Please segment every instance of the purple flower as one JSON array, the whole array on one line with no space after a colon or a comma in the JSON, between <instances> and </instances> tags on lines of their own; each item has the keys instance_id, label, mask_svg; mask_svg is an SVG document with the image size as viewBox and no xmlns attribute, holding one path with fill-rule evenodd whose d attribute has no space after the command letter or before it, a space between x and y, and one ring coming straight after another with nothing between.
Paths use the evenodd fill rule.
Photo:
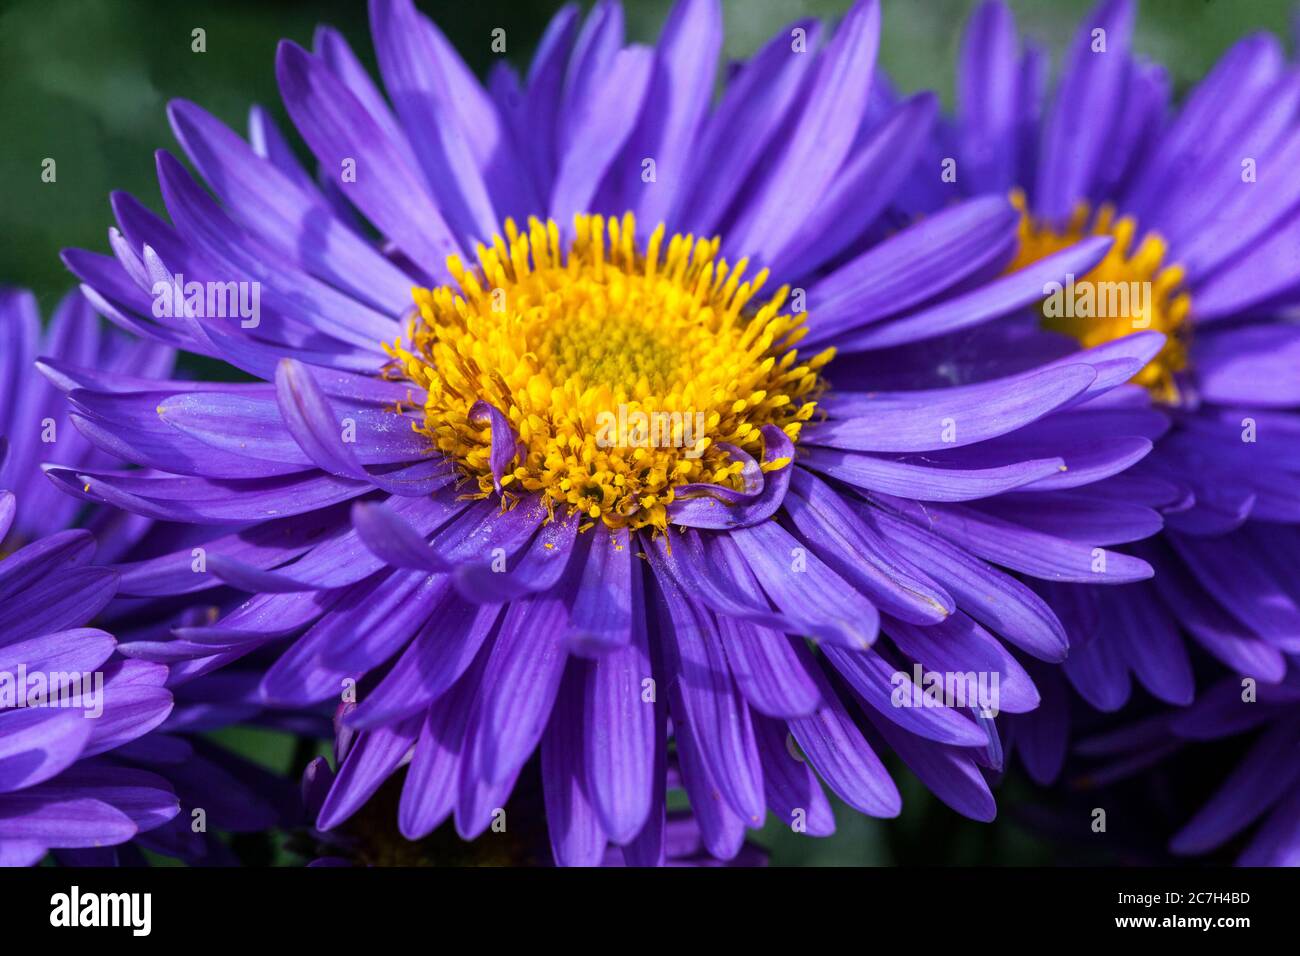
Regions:
<instances>
[{"instance_id":1,"label":"purple flower","mask_svg":"<svg viewBox=\"0 0 1300 956\"><path fill-rule=\"evenodd\" d=\"M112 467L121 463L93 446L71 423L68 402L36 370L38 356L56 354L77 367L129 377L167 375L175 357L171 348L102 329L79 292L64 297L43 334L34 298L26 290L0 290L0 411L0 477L17 490L0 495L0 773L0 862L18 865L37 862L50 849L60 863L75 865L143 861L142 848L200 863L232 859L216 832L263 830L291 816L286 799L275 800L284 783L197 737L197 732L264 717L254 694L258 676L235 669L187 685L173 696L166 666L116 656L115 645L216 616L218 606L176 608L173 601L116 597L119 574L101 565L174 544L183 531L113 508L90 509L57 491L41 473L42 458L75 467ZM195 827L194 808L203 809L203 827ZM229 593L208 595L230 604Z\"/></svg>"},{"instance_id":2,"label":"purple flower","mask_svg":"<svg viewBox=\"0 0 1300 956\"><path fill-rule=\"evenodd\" d=\"M97 545L89 531L69 529L79 505L55 491L40 475L37 463L46 452L71 465L104 462L67 420L66 405L58 391L45 385L31 367L39 350L58 350L89 365L165 373L156 346L127 345L127 336L99 339L96 320L78 294L64 298L43 336L34 298L24 290L0 289L0 446L0 489L0 503L0 865L25 865L39 861L51 849L64 853L119 844L166 822L178 813L177 799L165 780L120 758L135 741L163 721L173 707L164 666L114 657L115 637L90 624L116 594L118 573L92 563ZM124 537L139 520L129 516L118 528Z\"/></svg>"},{"instance_id":3,"label":"purple flower","mask_svg":"<svg viewBox=\"0 0 1300 956\"><path fill-rule=\"evenodd\" d=\"M1075 690L1094 707L1112 712L1130 700L1133 679L1163 703L1187 705L1194 697L1193 650L1197 647L1224 667L1289 702L1300 658L1300 328L1294 320L1300 280L1294 249L1300 236L1300 181L1292 174L1300 146L1296 77L1275 37L1255 34L1238 42L1175 110L1163 70L1130 54L1134 4L1108 0L1082 24L1054 95L1042 102L1045 58L1033 45L1020 50L1011 14L1000 2L987 2L972 16L963 45L956 120L937 135L930 149L955 158L960 174L954 186L916 174L906 204L914 210L939 207L954 189L963 196L1019 189L1024 216L1017 267L1095 236L1110 236L1115 244L1063 304L1078 308L1085 286L1101 295L1131 289L1141 295L1124 308L1061 315L1059 300L1001 331L1030 348L1059 332L1087 347L1122 340L1139 329L1159 329L1167 335L1165 349L1135 377L1160 403L1170 427L1149 426L1155 452L1107 486L1107 494L1161 512L1165 532L1136 549L1157 569L1153 581L1121 588L1044 591L1070 634L1071 653L1062 670ZM1229 700L1217 691L1173 725L1195 721L1205 737L1231 733L1278 718L1221 798L1173 842L1184 853L1214 844L1258 815L1272 786L1294 790L1300 778L1296 708ZM1059 771L1066 746L1065 696L1051 675L1040 683L1046 703L1014 735L1032 775L1046 781ZM1283 801L1260 839L1290 841L1272 860L1295 855L1296 801ZM1232 828L1211 823L1229 802L1236 817ZM1270 777L1269 788L1256 788L1247 768ZM1238 800L1259 801L1250 813L1239 813ZM1139 422L1116 417L1116 432Z\"/></svg>"},{"instance_id":4,"label":"purple flower","mask_svg":"<svg viewBox=\"0 0 1300 956\"><path fill-rule=\"evenodd\" d=\"M859 2L829 38L815 21L792 24L737 70L711 109L722 20L715 0L685 0L674 8L657 47L624 46L621 7L600 2L584 22L568 7L549 26L525 80L500 64L483 90L435 26L404 0L371 4L374 37L388 102L336 31L320 29L313 53L283 42L276 65L285 107L320 166L308 172L261 109L252 111L248 143L191 102L170 105L173 129L215 200L165 151L157 164L170 224L117 193L111 257L72 249L64 257L99 313L135 333L231 364L254 382L142 381L49 361L89 440L148 472L52 467L49 474L73 495L203 531L170 551L120 565L123 594L158 598L233 586L251 596L218 621L123 645L125 654L171 664L173 687L258 653L279 655L259 684L264 700L289 707L343 700L346 753L317 814L321 831L341 826L400 768L399 830L416 841L450 818L466 840L486 831L536 750L554 858L563 864L599 864L612 844L634 865L669 858L665 789L680 776L707 852L730 860L770 812L800 832L825 836L834 826L823 783L858 812L889 818L902 802L879 754L890 750L958 812L986 821L996 812L984 772L1003 763L994 714L1031 711L1040 697L1019 657L1060 661L1067 636L1047 604L1018 578L1117 584L1149 578L1147 562L1106 548L1156 531L1155 511L1081 490L1125 470L1151 450L1146 436L1110 440L1112 414L1147 415L1147 393L1125 383L1165 347L1157 331L1066 357L980 353L994 373L977 383L926 387L889 369L894 350L1037 302L1044 283L1093 268L1110 243L1090 240L1011 273L1021 214L1001 196L957 204L901 231L881 217L926 140L936 103L929 94L888 106L873 83L878 5Z\"/></svg>"},{"instance_id":5,"label":"purple flower","mask_svg":"<svg viewBox=\"0 0 1300 956\"><path fill-rule=\"evenodd\" d=\"M163 685L167 668L144 661L113 659L114 637L100 629L84 626L112 599L118 579L115 571L89 565L96 545L88 531L76 530L55 533L25 546L0 561L0 865L28 865L41 859L48 851L113 846L164 823L178 813L177 799L164 779L118 759L133 742L163 721L172 709L172 697ZM15 523L15 497L0 491L0 540Z\"/></svg>"}]
</instances>

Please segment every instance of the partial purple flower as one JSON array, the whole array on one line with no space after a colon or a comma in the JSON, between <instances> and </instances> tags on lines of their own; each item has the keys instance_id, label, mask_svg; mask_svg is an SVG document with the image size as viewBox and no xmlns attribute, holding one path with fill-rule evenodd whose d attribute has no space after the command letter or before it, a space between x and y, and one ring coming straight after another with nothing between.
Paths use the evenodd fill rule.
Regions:
<instances>
[{"instance_id":1,"label":"partial purple flower","mask_svg":"<svg viewBox=\"0 0 1300 956\"><path fill-rule=\"evenodd\" d=\"M169 374L175 357L172 348L105 329L76 290L62 300L43 331L33 295L23 289L0 291L0 441L11 453L0 457L0 474L21 493L7 493L0 539L0 575L12 571L0 613L12 630L0 639L0 725L9 724L15 816L10 825L30 838L0 846L0 860L18 864L37 861L50 848L60 863L82 866L144 861L144 848L200 864L234 860L217 833L263 830L294 817L285 782L197 737L198 733L242 721L267 720L253 694L259 675L232 670L171 694L165 666L116 657L115 645L216 616L230 592L210 592L208 604L115 597L119 575L102 564L176 545L178 531L112 507L89 508L58 492L42 474L43 460L78 467L113 467L121 462L93 445L71 423L68 404L36 367L50 355L81 368L130 377ZM28 679L44 683L51 698L76 704L88 693L91 706L44 710L17 684ZM326 723L285 714L275 720L319 735ZM132 827L129 845L112 836L129 828L114 809L124 811ZM102 704L103 717L70 720ZM78 759L87 758L60 773L60 759ZM35 763L42 747L50 747L45 763ZM31 813L18 814L22 800ZM102 697L93 691L102 678Z\"/></svg>"},{"instance_id":2,"label":"partial purple flower","mask_svg":"<svg viewBox=\"0 0 1300 956\"><path fill-rule=\"evenodd\" d=\"M1015 192L1023 215L1016 267L1105 236L1114 243L1091 272L1078 272L1039 306L988 330L1019 352L1057 355L1162 330L1167 336L1164 349L1133 378L1151 392L1167 425L1153 411L1113 408L1109 436L1140 435L1155 442L1155 452L1121 476L1097 487L1116 505L1160 511L1166 531L1135 549L1157 569L1153 581L1114 589L1041 589L1070 634L1071 652L1062 669L1071 686L1096 709L1115 711L1131 698L1134 681L1160 702L1186 706L1195 696L1194 649L1239 675L1275 685L1291 679L1300 659L1300 390L1300 329L1293 309L1300 300L1300 181L1292 174L1300 148L1300 86L1277 38L1263 33L1240 40L1177 107L1163 69L1132 54L1130 43L1136 5L1130 0L1105 0L1080 27L1056 90L1045 99L1047 58L1032 44L1021 44L1007 6L994 0L975 11L963 39L956 120L940 125L900 204L911 212L940 209L953 198ZM1066 748L1068 708L1056 677L1036 670L1047 704L1016 727L1015 739L1033 777L1050 780L1060 768ZM967 364L937 349L912 357L938 378ZM935 175L946 156L956 175Z\"/></svg>"},{"instance_id":3,"label":"partial purple flower","mask_svg":"<svg viewBox=\"0 0 1300 956\"><path fill-rule=\"evenodd\" d=\"M165 823L179 812L176 797L165 780L122 759L123 749L161 723L172 709L172 697L164 686L166 667L142 661L114 659L114 637L86 624L110 601L116 589L118 573L91 564L95 540L86 530L57 532L25 546L0 561L0 865L19 866L37 862L50 850L74 850L117 845ZM15 497L0 491L0 539L15 523Z\"/></svg>"}]
</instances>

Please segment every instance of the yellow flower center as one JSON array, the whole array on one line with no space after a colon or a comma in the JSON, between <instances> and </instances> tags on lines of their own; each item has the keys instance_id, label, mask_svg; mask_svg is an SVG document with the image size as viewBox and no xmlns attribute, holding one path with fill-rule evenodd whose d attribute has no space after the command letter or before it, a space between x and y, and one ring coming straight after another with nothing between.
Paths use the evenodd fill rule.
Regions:
<instances>
[{"instance_id":1,"label":"yellow flower center","mask_svg":"<svg viewBox=\"0 0 1300 956\"><path fill-rule=\"evenodd\" d=\"M1018 252L1008 271L1020 269L1092 236L1110 235L1115 241L1105 257L1087 275L1074 279L1047 296L1041 305L1044 327L1074 337L1085 347L1093 347L1141 330L1154 329L1165 333L1167 340L1161 351L1133 378L1161 401L1173 403L1179 398L1175 374L1187 367L1190 297L1183 287L1184 271L1180 265L1164 265L1167 246L1161 235L1149 231L1138 241L1137 223L1131 216L1117 217L1113 205L1103 204L1094 212L1086 202L1079 203L1065 229L1059 230L1035 221L1029 213L1022 193L1017 189L1010 199L1021 212Z\"/></svg>"},{"instance_id":2,"label":"yellow flower center","mask_svg":"<svg viewBox=\"0 0 1300 956\"><path fill-rule=\"evenodd\" d=\"M731 267L718 256L720 241L675 235L664 245L664 228L656 228L643 251L637 245L632 215L620 219L589 215L575 216L575 239L564 252L556 223L531 220L525 233L507 219L504 236L477 247L478 265L469 270L454 256L447 263L456 284L413 291L418 310L403 340L385 348L394 359L391 371L427 389L422 421L413 426L459 465L484 498L497 488L490 461L493 435L487 416L471 414L480 400L502 412L518 436L518 451L499 481L503 497L540 492L550 510L558 506L615 527L666 529L669 506L686 484L707 483L742 490L745 461L724 446L739 448L761 461L763 426L774 425L795 441L824 387L818 371L834 356L831 348L802 363L793 347L805 334L805 315L781 313L788 289L782 287L766 303L750 308L768 273L744 280L747 259ZM780 458L764 464L767 471L789 463Z\"/></svg>"}]
</instances>

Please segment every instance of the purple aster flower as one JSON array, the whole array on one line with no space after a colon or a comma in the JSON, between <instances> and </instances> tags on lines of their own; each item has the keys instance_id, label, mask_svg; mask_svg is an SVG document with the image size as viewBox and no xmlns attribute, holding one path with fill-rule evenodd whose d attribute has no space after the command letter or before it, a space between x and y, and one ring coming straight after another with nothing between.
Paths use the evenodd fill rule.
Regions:
<instances>
[{"instance_id":1,"label":"purple aster flower","mask_svg":"<svg viewBox=\"0 0 1300 956\"><path fill-rule=\"evenodd\" d=\"M128 747L168 717L174 702L165 687L165 666L114 657L115 637L89 623L113 600L118 573L93 563L97 544L88 530L70 530L78 504L48 486L35 462L52 450L62 462L77 465L104 461L68 423L63 397L36 375L32 366L38 349L59 349L86 362L124 369L127 336L115 335L111 344L93 333L99 324L78 293L63 299L43 337L34 298L27 291L0 289L0 452L0 486L20 491L0 490L0 866L37 863L51 849L61 854L116 845L163 824L178 813L177 799L165 780L121 758ZM147 345L134 348L131 360L159 375L171 367L153 363L160 349ZM128 515L123 534L140 520Z\"/></svg>"},{"instance_id":2,"label":"purple aster flower","mask_svg":"<svg viewBox=\"0 0 1300 956\"><path fill-rule=\"evenodd\" d=\"M500 64L482 89L433 23L403 0L370 6L384 96L336 31L320 29L313 53L285 41L275 64L286 109L320 166L307 171L261 109L252 110L248 142L190 102L171 104L172 127L212 196L166 151L157 158L169 223L118 193L110 256L72 249L64 256L96 310L126 330L233 365L253 382L145 380L47 362L90 442L149 471L51 467L50 476L74 496L201 529L177 549L120 565L123 593L151 598L234 586L250 597L218 621L123 645L125 654L171 664L174 686L261 653L278 655L259 685L264 700L289 707L343 700L346 752L316 817L323 832L342 826L396 773L400 833L419 841L452 817L463 839L485 833L536 751L553 855L560 863L600 864L612 845L634 865L668 859L667 785L680 778L708 854L731 860L769 811L801 832L824 836L834 825L822 782L858 812L889 818L902 803L880 754L891 751L958 812L986 821L996 812L985 774L1003 763L994 714L1031 711L1040 696L1020 659L1061 660L1066 634L1045 601L1017 578L1120 584L1150 577L1146 561L1107 548L1157 530L1155 511L1082 491L1144 457L1149 438L1109 439L1113 414L1145 415L1148 395L1129 381L1166 346L1156 331L1062 358L1028 353L1019 367L977 383L926 387L888 367L892 349L1036 303L1044 283L1095 267L1110 243L1098 237L1011 272L1021 215L1004 196L959 203L901 231L881 217L929 135L932 95L886 106L874 84L878 5L857 3L830 37L812 20L792 24L735 71L711 108L722 32L717 0L679 2L656 47L624 46L622 7L566 8L551 22L525 79ZM945 675L992 685L943 697Z\"/></svg>"},{"instance_id":3,"label":"purple aster flower","mask_svg":"<svg viewBox=\"0 0 1300 956\"><path fill-rule=\"evenodd\" d=\"M166 668L146 661L113 659L114 637L87 624L115 593L117 573L89 563L95 548L93 536L79 529L43 537L0 560L0 865L19 866L38 862L48 851L113 846L159 826L178 813L177 799L165 780L120 759L120 751L163 721L173 706L165 686ZM15 523L15 496L0 491L0 540Z\"/></svg>"},{"instance_id":4,"label":"purple aster flower","mask_svg":"<svg viewBox=\"0 0 1300 956\"><path fill-rule=\"evenodd\" d=\"M1166 532L1137 549L1158 571L1151 582L1116 589L1044 590L1070 635L1071 653L1062 670L1075 690L1095 708L1115 711L1130 698L1133 678L1159 701L1185 706L1194 698L1193 658L1183 636L1228 670L1286 692L1300 665L1300 577L1300 327L1293 318L1300 282L1294 249L1300 234L1300 181L1291 173L1300 147L1300 87L1276 37L1253 35L1237 43L1175 110L1163 70L1130 54L1133 2L1108 0L1081 26L1055 94L1042 103L1045 58L1033 45L1021 51L1011 14L1000 2L987 2L971 17L962 50L957 118L932 141L930 159L953 158L959 173L951 185L928 173L912 177L905 205L913 211L938 208L951 197L1015 191L1024 215L1015 266L1024 266L1079 242L1107 235L1114 243L1096 267L1027 316L998 331L1027 349L1052 348L1045 339L1093 347L1156 328L1167 335L1164 349L1133 379L1150 390L1169 420L1168 432L1150 424L1155 453L1104 486L1133 505L1160 509ZM1014 735L1031 773L1042 781L1055 777L1065 753L1068 709L1059 678L1036 670L1046 703ZM1223 705L1203 710L1224 720L1223 734L1254 725L1276 710L1238 701L1243 712L1231 718ZM1300 744L1293 710L1265 738L1284 753ZM1300 762L1287 758L1264 770L1283 790L1300 783ZM1276 812L1291 819L1266 826L1272 839L1297 819L1293 800ZM1204 842L1180 837L1174 842L1185 850ZM1116 433L1138 423L1115 420ZM1132 291L1131 302L1109 296Z\"/></svg>"},{"instance_id":5,"label":"purple aster flower","mask_svg":"<svg viewBox=\"0 0 1300 956\"><path fill-rule=\"evenodd\" d=\"M230 862L233 857L215 833L261 831L292 817L285 782L201 739L196 734L244 720L267 720L254 692L260 674L233 670L187 685L173 696L164 665L114 656L116 642L136 640L217 616L218 606L178 607L176 601L115 597L119 574L101 565L174 545L177 530L111 507L89 509L55 489L41 473L42 459L74 467L113 467L121 462L93 446L70 422L68 402L36 369L38 356L56 355L75 367L130 377L169 375L175 354L170 347L105 330L78 291L63 298L43 333L34 297L24 289L0 290L0 419L0 441L11 453L0 456L0 476L20 493L5 492L0 551L0 735L8 769L0 799L0 862L19 864L37 861L51 848L60 863L75 865L143 861L142 848L198 862ZM45 681L52 699L79 700L76 679L103 680L101 718L82 718L87 707L37 708L34 695L17 696L19 677ZM323 724L285 713L273 721L319 732ZM204 809L204 827L194 827L194 808ZM208 595L229 604L230 593Z\"/></svg>"}]
</instances>

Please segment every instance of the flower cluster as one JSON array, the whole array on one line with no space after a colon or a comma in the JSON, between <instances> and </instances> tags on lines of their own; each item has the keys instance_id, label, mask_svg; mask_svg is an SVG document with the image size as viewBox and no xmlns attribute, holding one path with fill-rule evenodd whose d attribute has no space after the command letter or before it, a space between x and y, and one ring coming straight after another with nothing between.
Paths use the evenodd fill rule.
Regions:
<instances>
[{"instance_id":1,"label":"flower cluster","mask_svg":"<svg viewBox=\"0 0 1300 956\"><path fill-rule=\"evenodd\" d=\"M0 299L0 432L9 439L0 520L0 671L101 675L103 715L87 720L84 689L62 695L79 708L0 706L0 863L121 845L222 862L230 851L192 823L211 808L214 831L293 826L319 864L553 860L566 865L763 862L751 834L771 820L814 838L836 830L831 793L854 812L886 819L905 812L897 780L908 772L957 814L992 821L995 786L1016 753L1034 780L1054 780L1070 747L1070 710L1131 708L1133 677L1164 709L1084 750L1163 758L1169 739L1261 732L1220 795L1172 841L1176 853L1210 850L1268 812L1248 862L1297 861L1300 715L1300 328L1287 308L1300 298L1300 180L1288 172L1300 143L1300 88L1272 37L1246 38L1176 106L1161 71L1130 51L1134 3L1105 0L1083 26L1049 97L1042 52L1020 45L1009 11L995 0L974 12L962 47L956 115L941 116L935 93L900 96L878 64L880 3L858 0L835 27L795 22L730 72L715 98L723 31L719 0L678 0L653 47L627 43L618 2L558 13L523 77L501 63L484 87L412 0L372 0L377 84L338 31L319 28L311 50L283 41L275 73L303 152L257 107L244 137L191 101L167 110L185 158L156 154L165 218L116 192L107 253L69 248L63 259L80 284L42 333L30 295ZM202 732L248 721L332 739L333 763L307 755L301 802L276 777L218 749Z\"/></svg>"}]
</instances>

